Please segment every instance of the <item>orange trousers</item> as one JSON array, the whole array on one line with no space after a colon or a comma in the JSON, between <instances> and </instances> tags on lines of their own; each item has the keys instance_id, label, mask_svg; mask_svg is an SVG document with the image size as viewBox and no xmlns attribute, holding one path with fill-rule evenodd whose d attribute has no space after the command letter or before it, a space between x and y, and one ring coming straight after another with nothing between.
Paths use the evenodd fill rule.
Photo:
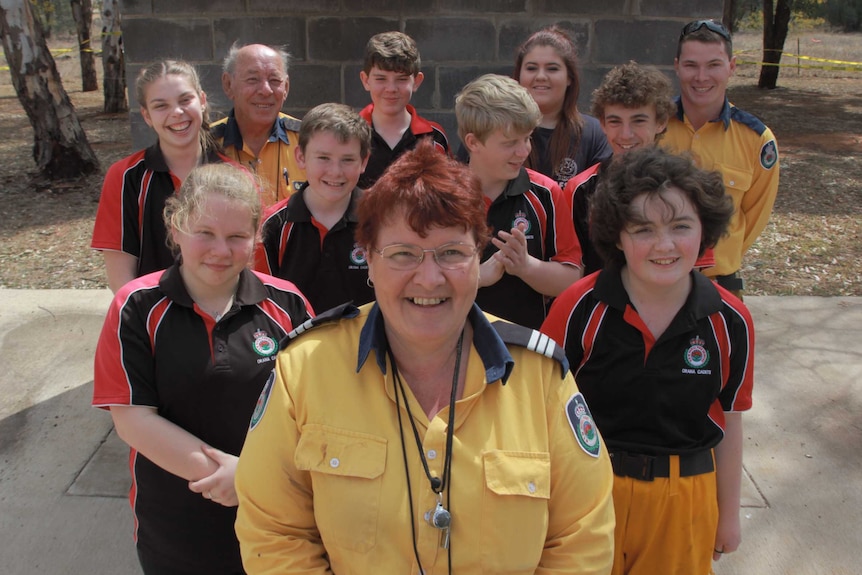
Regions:
<instances>
[{"instance_id":1,"label":"orange trousers","mask_svg":"<svg viewBox=\"0 0 862 575\"><path fill-rule=\"evenodd\" d=\"M672 455L670 463L670 477L645 481L619 476L614 477L613 497L616 517L614 562L612 575L707 575L712 574L712 556L718 521L718 510L715 472L687 477L679 477L679 458Z\"/></svg>"}]
</instances>

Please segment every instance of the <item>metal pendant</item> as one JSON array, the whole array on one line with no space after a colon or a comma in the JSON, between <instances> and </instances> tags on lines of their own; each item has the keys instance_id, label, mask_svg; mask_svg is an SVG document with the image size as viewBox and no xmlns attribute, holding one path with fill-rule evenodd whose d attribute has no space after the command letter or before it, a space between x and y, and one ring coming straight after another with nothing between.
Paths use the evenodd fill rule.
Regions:
<instances>
[{"instance_id":1,"label":"metal pendant","mask_svg":"<svg viewBox=\"0 0 862 575\"><path fill-rule=\"evenodd\" d=\"M438 493L437 496L438 500L434 509L429 512L428 522L434 527L441 531L441 537L440 546L447 549L449 545L449 533L451 522L451 513L442 505L442 494Z\"/></svg>"}]
</instances>

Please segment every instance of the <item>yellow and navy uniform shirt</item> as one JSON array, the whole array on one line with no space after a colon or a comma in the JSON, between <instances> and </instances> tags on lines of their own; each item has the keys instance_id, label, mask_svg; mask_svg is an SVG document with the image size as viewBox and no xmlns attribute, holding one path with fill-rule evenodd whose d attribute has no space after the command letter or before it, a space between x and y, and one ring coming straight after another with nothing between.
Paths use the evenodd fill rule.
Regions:
<instances>
[{"instance_id":1,"label":"yellow and navy uniform shirt","mask_svg":"<svg viewBox=\"0 0 862 575\"><path fill-rule=\"evenodd\" d=\"M726 100L719 117L695 130L684 113L682 102L678 97L678 113L669 120L666 132L659 142L661 146L675 153L690 151L698 165L704 169L722 172L726 191L732 199L735 211L730 223L727 236L721 238L715 248L715 266L703 271L707 276L730 275L740 270L743 255L751 247L768 222L779 186L779 161L776 140L771 130L756 117L735 107Z\"/></svg>"},{"instance_id":2,"label":"yellow and navy uniform shirt","mask_svg":"<svg viewBox=\"0 0 862 575\"><path fill-rule=\"evenodd\" d=\"M400 402L401 428L382 315L376 304L367 304L355 318L313 328L294 340L278 358L275 374L258 403L237 469L238 518L236 527L246 571L257 575L293 572L373 574L380 573L418 573L413 543L427 575L448 573L448 552L440 546L440 532L425 520L426 512L435 508L436 501L420 459L403 398ZM508 345L476 305L467 318L473 328L472 345L466 350L467 372L463 397L456 404L451 472L444 499L452 516L450 546L454 574L564 572L587 574L611 573L614 520L610 495L613 481L607 453L571 375L560 362L515 344ZM448 405L429 420L408 387L404 389L431 475L441 477L445 458ZM505 324L534 339L550 353L555 344L533 330ZM411 503L415 520L411 528Z\"/></svg>"},{"instance_id":3,"label":"yellow and navy uniform shirt","mask_svg":"<svg viewBox=\"0 0 862 575\"><path fill-rule=\"evenodd\" d=\"M681 455L699 452L715 447L724 436L724 412L749 410L752 403L754 340L753 320L743 303L696 271L691 271L692 289L687 300L663 334L656 340L628 297L617 266L609 266L571 285L556 299L542 328L543 332L564 346L573 373L588 402L610 451L620 450L649 455Z\"/></svg>"},{"instance_id":4,"label":"yellow and navy uniform shirt","mask_svg":"<svg viewBox=\"0 0 862 575\"><path fill-rule=\"evenodd\" d=\"M299 132L302 121L280 112L268 140L256 156L244 143L232 109L228 116L212 124L211 129L216 142L222 147L225 154L258 176L262 183L261 197L263 205L267 207L297 192L306 179L305 171L299 167L296 161L294 149L299 146Z\"/></svg>"}]
</instances>

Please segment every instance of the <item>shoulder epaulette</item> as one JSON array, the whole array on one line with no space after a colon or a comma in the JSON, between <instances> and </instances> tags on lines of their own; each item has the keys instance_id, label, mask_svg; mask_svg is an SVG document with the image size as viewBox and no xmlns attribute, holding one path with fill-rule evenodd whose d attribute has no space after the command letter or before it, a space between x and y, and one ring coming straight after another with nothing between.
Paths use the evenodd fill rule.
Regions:
<instances>
[{"instance_id":1,"label":"shoulder epaulette","mask_svg":"<svg viewBox=\"0 0 862 575\"><path fill-rule=\"evenodd\" d=\"M561 377L564 378L569 369L569 364L563 348L556 344L554 340L539 331L516 324L503 321L496 321L491 324L505 344L519 346L557 361L561 367Z\"/></svg>"},{"instance_id":2,"label":"shoulder epaulette","mask_svg":"<svg viewBox=\"0 0 862 575\"><path fill-rule=\"evenodd\" d=\"M731 119L748 127L761 136L766 130L766 125L758 118L754 115L733 106L731 108Z\"/></svg>"},{"instance_id":3,"label":"shoulder epaulette","mask_svg":"<svg viewBox=\"0 0 862 575\"><path fill-rule=\"evenodd\" d=\"M285 131L299 132L301 127L301 120L291 117L280 117L279 121Z\"/></svg>"},{"instance_id":4,"label":"shoulder epaulette","mask_svg":"<svg viewBox=\"0 0 862 575\"><path fill-rule=\"evenodd\" d=\"M359 309L349 302L325 311L314 317L304 322L289 332L279 343L279 349L284 349L290 342L313 328L347 319L356 317L359 313Z\"/></svg>"}]
</instances>

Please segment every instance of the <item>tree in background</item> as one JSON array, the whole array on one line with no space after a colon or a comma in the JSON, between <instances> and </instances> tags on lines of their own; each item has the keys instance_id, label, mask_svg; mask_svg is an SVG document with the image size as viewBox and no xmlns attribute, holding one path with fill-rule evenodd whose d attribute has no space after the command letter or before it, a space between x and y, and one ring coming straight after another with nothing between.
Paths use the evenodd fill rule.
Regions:
<instances>
[{"instance_id":1,"label":"tree in background","mask_svg":"<svg viewBox=\"0 0 862 575\"><path fill-rule=\"evenodd\" d=\"M792 9L793 0L763 0L763 59L758 84L758 88L774 89L777 85L777 81L780 69L778 65L781 59L781 55L788 32Z\"/></svg>"},{"instance_id":2,"label":"tree in background","mask_svg":"<svg viewBox=\"0 0 862 575\"><path fill-rule=\"evenodd\" d=\"M839 27L845 32L858 32L862 27L862 0L826 0L825 5L825 19L833 26Z\"/></svg>"},{"instance_id":3,"label":"tree in background","mask_svg":"<svg viewBox=\"0 0 862 575\"><path fill-rule=\"evenodd\" d=\"M71 10L76 26L79 45L79 53L81 70L82 88L83 92L96 91L98 87L94 52L91 40L92 17L93 11L92 0L70 0Z\"/></svg>"},{"instance_id":4,"label":"tree in background","mask_svg":"<svg viewBox=\"0 0 862 575\"><path fill-rule=\"evenodd\" d=\"M103 0L101 17L102 21L102 50L103 74L104 112L115 113L128 111L128 102L126 94L126 83L124 57L122 42L120 8L118 0Z\"/></svg>"},{"instance_id":5,"label":"tree in background","mask_svg":"<svg viewBox=\"0 0 862 575\"><path fill-rule=\"evenodd\" d=\"M50 53L39 21L35 18L28 0L0 0L0 23L4 50L17 96L34 130L34 141L33 154L39 173L52 179L69 179L92 173L99 169L98 161L89 144L70 100L63 86L53 58Z\"/></svg>"}]
</instances>

